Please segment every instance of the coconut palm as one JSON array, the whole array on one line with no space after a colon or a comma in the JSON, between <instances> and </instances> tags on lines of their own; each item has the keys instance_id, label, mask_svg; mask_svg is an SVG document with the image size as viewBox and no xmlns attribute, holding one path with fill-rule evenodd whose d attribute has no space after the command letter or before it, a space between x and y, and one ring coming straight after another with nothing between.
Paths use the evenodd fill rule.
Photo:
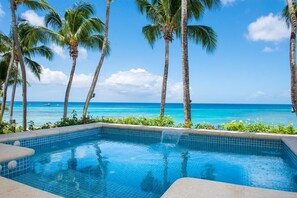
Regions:
<instances>
[{"instance_id":1,"label":"coconut palm","mask_svg":"<svg viewBox=\"0 0 297 198\"><path fill-rule=\"evenodd\" d=\"M184 116L185 122L186 124L191 122L191 112L190 99L189 80L189 74L188 55L188 31L187 27L188 21L188 0L182 0L182 4L181 5L182 9L181 14L181 32L182 38L181 36L182 42L182 69L183 89L183 96L184 112Z\"/></svg>"},{"instance_id":2,"label":"coconut palm","mask_svg":"<svg viewBox=\"0 0 297 198\"><path fill-rule=\"evenodd\" d=\"M3 96L3 86L5 83L7 75L7 72L9 65L10 60L3 60L1 56L0 63L0 98L4 97ZM6 83L10 86L14 84L15 78L14 80L16 73L14 72L16 72L14 68L11 69L11 74L8 80L8 83ZM8 108L3 105L2 107L2 100L0 103L0 111L8 110ZM21 79L20 76L18 76L16 82L17 83L21 83Z\"/></svg>"},{"instance_id":3,"label":"coconut palm","mask_svg":"<svg viewBox=\"0 0 297 198\"><path fill-rule=\"evenodd\" d=\"M3 57L2 56L4 55L1 55L1 62L2 60L1 67L1 82L0 86L2 101L0 111L0 122L2 122L3 115L5 108L7 92L8 87L10 78L11 78L11 72L14 60L12 57L10 60L2 61ZM0 36L0 53L3 54L9 49L9 42L10 44L9 38L5 35L1 33ZM13 56L13 51L11 51L11 56ZM13 38L11 43L14 44ZM4 87L3 89L3 85L4 83Z\"/></svg>"},{"instance_id":4,"label":"coconut palm","mask_svg":"<svg viewBox=\"0 0 297 198\"><path fill-rule=\"evenodd\" d=\"M146 39L152 47L157 39L164 38L165 44L165 60L163 78L162 89L161 93L160 116L161 120L164 116L165 107L167 84L168 73L169 61L169 45L173 40L173 36L175 32L179 30L180 26L180 1L172 0L158 0L150 2L149 0L136 0L136 5L137 3L138 8L142 14L146 14L147 18L153 23L142 28L142 31Z\"/></svg>"},{"instance_id":5,"label":"coconut palm","mask_svg":"<svg viewBox=\"0 0 297 198\"><path fill-rule=\"evenodd\" d=\"M23 83L22 84L23 107L23 130L26 131L27 129L27 86L26 81L27 83L26 76L26 70L21 49L17 32L17 25L16 12L19 5L24 5L29 8L35 10L39 9L43 10L47 9L51 9L49 5L47 4L46 0L38 0L40 1L32 0L10 0L10 5L12 21L12 26L13 42L13 46L15 46L18 54L20 65ZM7 76L10 76L10 70L11 72L10 68L7 73ZM10 63L13 64L13 60L11 60ZM7 84L5 84L6 89L7 91ZM5 102L4 99L3 97L3 102Z\"/></svg>"},{"instance_id":6,"label":"coconut palm","mask_svg":"<svg viewBox=\"0 0 297 198\"><path fill-rule=\"evenodd\" d=\"M296 29L297 21L296 23L297 14L296 10L297 6L297 3L296 3L291 0L287 0L288 5L283 9L283 16L286 20L288 26L291 26L290 45L290 63L291 83L291 98L293 109L293 110L297 116L297 82L296 63Z\"/></svg>"},{"instance_id":7,"label":"coconut palm","mask_svg":"<svg viewBox=\"0 0 297 198\"><path fill-rule=\"evenodd\" d=\"M181 37L181 0L136 0L137 5L141 13L145 13L148 19L153 22L152 24L145 26L142 30L148 42L153 46L157 39L164 38L165 42L165 59L163 79L161 95L160 118L164 118L164 113L166 97L167 84L169 61L169 45L172 41L175 33L177 37ZM196 25L186 26L189 30L187 36L196 43L202 43L202 45L207 51L211 52L215 48L216 44L216 35L212 28L206 26ZM192 0L189 6L189 12L188 14L190 18L199 18L204 11L204 7L203 2Z\"/></svg>"},{"instance_id":8,"label":"coconut palm","mask_svg":"<svg viewBox=\"0 0 297 198\"><path fill-rule=\"evenodd\" d=\"M72 59L72 66L68 83L67 88L65 93L64 108L63 119L67 118L67 113L69 97L71 87L75 71L78 54L78 46L82 46L86 48L93 49L102 49L103 43L103 37L101 34L104 30L104 24L96 17L91 17L94 13L94 9L92 5L88 3L84 2L80 2L73 5L72 9L67 9L64 15L63 19L55 12L53 11L46 15L45 20L46 26L51 28L56 31L51 34L56 43L62 46L67 46L69 49L69 53Z\"/></svg>"},{"instance_id":9,"label":"coconut palm","mask_svg":"<svg viewBox=\"0 0 297 198\"><path fill-rule=\"evenodd\" d=\"M23 54L24 61L27 66L35 76L39 79L42 72L42 66L37 62L32 59L33 57L38 56L44 57L50 60L53 58L53 53L51 49L46 46L40 44L46 42L47 38L44 33L45 32L43 27L38 27L29 25L26 21L24 21L18 25L18 36L20 40L21 50ZM13 61L14 59L13 74L14 79L13 82L12 94L10 102L10 120L12 120L13 110L14 99L15 95L16 87L18 80L18 76L19 58L18 53L14 50L11 42L12 40L7 37L7 42L9 46L6 52L3 53L2 57L3 57L1 61L9 62L11 59L11 52L12 50L14 53ZM3 111L1 111L1 116L3 116Z\"/></svg>"},{"instance_id":10,"label":"coconut palm","mask_svg":"<svg viewBox=\"0 0 297 198\"><path fill-rule=\"evenodd\" d=\"M109 51L108 38L109 21L110 11L110 5L112 1L113 0L106 0L106 11L105 26L105 30L102 48L101 56L94 75L91 86L90 88L85 102L82 116L85 118L87 113L89 104L91 100L94 96L94 92L101 69L104 62L104 59L106 55L107 55Z\"/></svg>"},{"instance_id":11,"label":"coconut palm","mask_svg":"<svg viewBox=\"0 0 297 198\"><path fill-rule=\"evenodd\" d=\"M216 34L201 34L204 32L199 31L197 33L198 29L191 25L188 25L188 20L193 19L198 20L204 12L205 8L210 9L214 8L220 4L220 0L181 0L181 26L182 48L182 68L183 90L183 94L184 114L185 124L191 124L191 108L190 104L191 102L190 98L189 77L188 51L188 35L191 40L192 37L196 38L196 43L201 42L203 46L205 41L209 40L206 45L206 49L208 49L211 51L215 49L216 45ZM200 35L201 40L197 40L196 35ZM208 26L203 26L202 29L206 28Z\"/></svg>"}]
</instances>

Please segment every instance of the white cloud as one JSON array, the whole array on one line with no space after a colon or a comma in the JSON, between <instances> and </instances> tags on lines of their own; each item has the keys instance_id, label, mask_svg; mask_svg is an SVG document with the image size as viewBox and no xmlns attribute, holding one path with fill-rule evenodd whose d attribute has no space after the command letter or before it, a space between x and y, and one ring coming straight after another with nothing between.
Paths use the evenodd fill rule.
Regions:
<instances>
[{"instance_id":1,"label":"white cloud","mask_svg":"<svg viewBox=\"0 0 297 198\"><path fill-rule=\"evenodd\" d=\"M221 0L222 4L225 5L229 5L233 4L236 0Z\"/></svg>"},{"instance_id":2,"label":"white cloud","mask_svg":"<svg viewBox=\"0 0 297 198\"><path fill-rule=\"evenodd\" d=\"M273 15L271 12L270 14L266 16L262 16L255 21L250 24L249 23L247 37L249 40L256 41L270 41L275 42L280 41L289 37L290 33L289 29L288 29L286 24L282 17L278 15Z\"/></svg>"},{"instance_id":3,"label":"white cloud","mask_svg":"<svg viewBox=\"0 0 297 198\"><path fill-rule=\"evenodd\" d=\"M141 68L136 69L131 69L128 71L121 71L113 74L108 78L103 81L99 86L102 86L104 90L112 91L116 94L121 95L131 96L134 100L136 98L140 99L149 98L153 99L157 101L159 100L161 92L162 80L162 76L155 75ZM167 88L167 98L176 100L181 99L182 93L182 83L173 83L169 81Z\"/></svg>"},{"instance_id":4,"label":"white cloud","mask_svg":"<svg viewBox=\"0 0 297 198\"><path fill-rule=\"evenodd\" d=\"M273 47L268 47L266 46L262 51L262 52L269 53L273 52L278 51L279 48L277 47L271 48Z\"/></svg>"},{"instance_id":5,"label":"white cloud","mask_svg":"<svg viewBox=\"0 0 297 198\"><path fill-rule=\"evenodd\" d=\"M2 7L2 4L0 2L0 17L2 17L6 14L5 13Z\"/></svg>"},{"instance_id":6,"label":"white cloud","mask_svg":"<svg viewBox=\"0 0 297 198\"><path fill-rule=\"evenodd\" d=\"M58 85L66 85L67 80L67 76L61 71L55 71L51 70L48 68L42 67L42 73L40 76L40 81L35 77L33 73L29 72L28 71L28 76L29 82L32 82L36 84L42 84L47 85L51 84Z\"/></svg>"},{"instance_id":7,"label":"white cloud","mask_svg":"<svg viewBox=\"0 0 297 198\"><path fill-rule=\"evenodd\" d=\"M40 16L35 12L33 10L29 10L21 14L21 17L29 22L29 24L36 26L44 26L44 17Z\"/></svg>"},{"instance_id":8,"label":"white cloud","mask_svg":"<svg viewBox=\"0 0 297 198\"><path fill-rule=\"evenodd\" d=\"M71 85L75 88L89 88L92 82L93 76L94 75L88 74L89 75L85 74L75 74L73 80L73 84Z\"/></svg>"},{"instance_id":9,"label":"white cloud","mask_svg":"<svg viewBox=\"0 0 297 198\"><path fill-rule=\"evenodd\" d=\"M65 51L62 47L57 45L58 44L52 43L51 45L51 49L59 56L64 59L66 58Z\"/></svg>"},{"instance_id":10,"label":"white cloud","mask_svg":"<svg viewBox=\"0 0 297 198\"><path fill-rule=\"evenodd\" d=\"M97 99L104 99L104 97L111 98L116 100L143 101L145 100L150 101L159 101L161 96L162 76L153 74L141 68L131 69L127 71L120 71L111 75L107 79L100 78L95 92L99 92L102 98ZM68 82L68 76L61 71L54 71L48 68L43 67L43 71L41 75L41 79L40 81L30 72L28 72L28 79L30 83L45 85L50 85L48 84L66 86ZM167 99L170 101L180 101L182 98L182 82L176 82L174 83L169 80L167 88ZM93 74L75 74L73 81L72 88L84 88L88 89L90 86L93 78Z\"/></svg>"},{"instance_id":11,"label":"white cloud","mask_svg":"<svg viewBox=\"0 0 297 198\"><path fill-rule=\"evenodd\" d=\"M79 47L78 50L79 54L78 52L78 58L81 59L87 59L88 55L87 50L85 48L81 47Z\"/></svg>"}]
</instances>

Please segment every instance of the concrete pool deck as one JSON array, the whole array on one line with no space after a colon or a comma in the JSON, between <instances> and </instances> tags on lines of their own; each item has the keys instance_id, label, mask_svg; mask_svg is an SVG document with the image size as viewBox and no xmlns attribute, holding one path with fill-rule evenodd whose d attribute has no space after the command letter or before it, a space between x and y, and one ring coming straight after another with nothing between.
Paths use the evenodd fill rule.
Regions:
<instances>
[{"instance_id":1,"label":"concrete pool deck","mask_svg":"<svg viewBox=\"0 0 297 198\"><path fill-rule=\"evenodd\" d=\"M181 178L172 184L168 190L162 195L162 198L222 198L297 198L297 193L288 192L272 190L243 186L212 181L199 179L189 178Z\"/></svg>"},{"instance_id":2,"label":"concrete pool deck","mask_svg":"<svg viewBox=\"0 0 297 198\"><path fill-rule=\"evenodd\" d=\"M24 132L22 133L17 133L0 135L0 143L49 136L81 131L82 130L94 129L102 127L125 129L151 131L160 133L164 130L181 130L186 134L206 135L243 138L248 138L270 140L282 140L297 156L297 135L270 134L264 133L236 132L216 130L190 129L165 127L155 127L149 126L129 125L96 123L94 124L81 125L57 128ZM267 197L272 198L276 197L289 198L293 197L297 198L297 193L295 193L258 188L229 184L220 182L216 182L191 178L183 178L176 181L165 193L162 197L167 198L192 198L201 197L205 198L220 197L224 198L225 197L249 197L254 198ZM8 179L0 177L0 197L28 197L32 198L39 197L53 198L58 196L46 192ZM34 150L32 149L9 145L0 144L0 163L11 160L34 155Z\"/></svg>"}]
</instances>

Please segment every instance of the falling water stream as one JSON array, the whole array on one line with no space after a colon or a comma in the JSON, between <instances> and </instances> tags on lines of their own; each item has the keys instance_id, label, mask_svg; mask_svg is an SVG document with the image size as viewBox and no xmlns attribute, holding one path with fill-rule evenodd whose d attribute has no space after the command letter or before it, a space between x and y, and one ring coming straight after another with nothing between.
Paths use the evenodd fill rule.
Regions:
<instances>
[{"instance_id":1,"label":"falling water stream","mask_svg":"<svg viewBox=\"0 0 297 198\"><path fill-rule=\"evenodd\" d=\"M181 135L182 137L183 131L181 130L164 130L162 131L161 142L163 144L172 144L177 145L179 142Z\"/></svg>"}]
</instances>

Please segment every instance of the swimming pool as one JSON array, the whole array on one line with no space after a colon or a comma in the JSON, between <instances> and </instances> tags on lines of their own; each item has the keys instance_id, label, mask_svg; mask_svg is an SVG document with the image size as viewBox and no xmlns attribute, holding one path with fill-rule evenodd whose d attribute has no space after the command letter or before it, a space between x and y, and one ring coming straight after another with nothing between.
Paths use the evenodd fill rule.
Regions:
<instances>
[{"instance_id":1,"label":"swimming pool","mask_svg":"<svg viewBox=\"0 0 297 198\"><path fill-rule=\"evenodd\" d=\"M178 133L172 136L163 137L163 144L161 140L162 134L154 131L147 131L104 127L75 133L88 135L77 135L72 138L62 137L58 135L54 137L49 136L42 139L30 139L22 140L21 144L35 149L35 154L30 160L30 170L9 177L14 180L42 190L66 197L160 197L169 187L173 182L182 177L191 177L249 186L279 190L297 192L297 174L296 163L292 159L291 152L281 140L270 140L216 136L201 134L182 134ZM48 137L58 141L47 141Z\"/></svg>"}]
</instances>

